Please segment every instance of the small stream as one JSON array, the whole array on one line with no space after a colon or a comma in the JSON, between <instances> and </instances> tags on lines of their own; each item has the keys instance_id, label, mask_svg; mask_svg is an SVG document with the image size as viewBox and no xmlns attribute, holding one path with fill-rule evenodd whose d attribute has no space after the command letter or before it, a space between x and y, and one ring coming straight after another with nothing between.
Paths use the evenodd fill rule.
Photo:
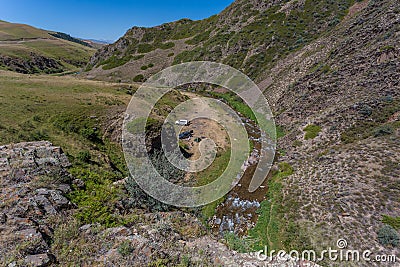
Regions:
<instances>
[{"instance_id":1,"label":"small stream","mask_svg":"<svg viewBox=\"0 0 400 267\"><path fill-rule=\"evenodd\" d=\"M245 165L246 169L242 177L238 183L228 194L223 202L217 206L215 214L208 222L215 235L223 235L224 232L233 232L240 236L246 235L248 230L254 226L257 220L258 216L256 212L260 205L260 204L265 198L268 189L267 186L267 178L257 190L251 193L248 190L250 182L256 169L259 158L261 146L260 135L260 130L254 122L246 118L241 117L243 123L247 131L250 140L254 141L254 147Z\"/></svg>"}]
</instances>

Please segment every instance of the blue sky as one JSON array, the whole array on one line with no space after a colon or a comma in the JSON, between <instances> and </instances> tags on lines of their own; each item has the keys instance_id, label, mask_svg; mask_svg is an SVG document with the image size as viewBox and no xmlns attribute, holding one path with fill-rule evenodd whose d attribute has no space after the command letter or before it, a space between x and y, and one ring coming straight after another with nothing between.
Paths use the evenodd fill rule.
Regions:
<instances>
[{"instance_id":1,"label":"blue sky","mask_svg":"<svg viewBox=\"0 0 400 267\"><path fill-rule=\"evenodd\" d=\"M115 40L124 34L127 30L133 26L153 26L183 18L189 18L195 20L205 18L218 13L234 1L232 0L146 0L142 1L134 0L96 0L0 0L0 19L11 22L25 23L39 28L64 32L76 37L89 38L108 40Z\"/></svg>"}]
</instances>

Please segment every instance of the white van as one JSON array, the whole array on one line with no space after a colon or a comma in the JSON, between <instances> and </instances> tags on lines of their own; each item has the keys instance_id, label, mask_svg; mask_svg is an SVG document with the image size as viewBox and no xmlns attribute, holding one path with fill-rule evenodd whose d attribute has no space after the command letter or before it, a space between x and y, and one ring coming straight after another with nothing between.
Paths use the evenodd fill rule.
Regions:
<instances>
[{"instance_id":1,"label":"white van","mask_svg":"<svg viewBox=\"0 0 400 267\"><path fill-rule=\"evenodd\" d=\"M189 125L189 121L187 120L178 120L174 123L177 125L185 126Z\"/></svg>"}]
</instances>

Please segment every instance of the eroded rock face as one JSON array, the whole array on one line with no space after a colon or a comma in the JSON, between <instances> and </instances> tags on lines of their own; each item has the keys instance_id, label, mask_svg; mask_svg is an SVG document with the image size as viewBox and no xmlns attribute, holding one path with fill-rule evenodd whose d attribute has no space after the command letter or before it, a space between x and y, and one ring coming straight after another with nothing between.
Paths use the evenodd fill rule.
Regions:
<instances>
[{"instance_id":1,"label":"eroded rock face","mask_svg":"<svg viewBox=\"0 0 400 267\"><path fill-rule=\"evenodd\" d=\"M70 164L66 156L59 147L55 147L49 142L42 141L0 146L0 183L1 187L0 196L0 244L0 265L10 265L46 266L56 261L48 247L53 230L48 222L52 216L61 216L74 205L64 196L71 190L70 185L72 178L66 169Z\"/></svg>"},{"instance_id":2,"label":"eroded rock face","mask_svg":"<svg viewBox=\"0 0 400 267\"><path fill-rule=\"evenodd\" d=\"M41 72L52 73L58 73L63 71L63 66L57 61L55 59L43 57L43 56L31 53L28 60L16 57L4 56L0 56L0 64L8 68L13 71L26 74L37 73Z\"/></svg>"}]
</instances>

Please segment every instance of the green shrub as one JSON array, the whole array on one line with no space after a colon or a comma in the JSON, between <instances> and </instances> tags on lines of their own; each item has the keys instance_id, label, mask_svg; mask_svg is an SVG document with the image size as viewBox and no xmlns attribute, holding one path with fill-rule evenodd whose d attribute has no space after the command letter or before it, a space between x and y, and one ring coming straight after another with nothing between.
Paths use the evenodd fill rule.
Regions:
<instances>
[{"instance_id":1,"label":"green shrub","mask_svg":"<svg viewBox=\"0 0 400 267\"><path fill-rule=\"evenodd\" d=\"M42 122L42 118L38 115L34 115L33 117L33 121L38 122Z\"/></svg>"},{"instance_id":2,"label":"green shrub","mask_svg":"<svg viewBox=\"0 0 400 267\"><path fill-rule=\"evenodd\" d=\"M319 133L321 131L321 127L316 125L311 124L307 126L303 129L305 132L305 136L303 137L307 140L310 139L314 139Z\"/></svg>"},{"instance_id":3,"label":"green shrub","mask_svg":"<svg viewBox=\"0 0 400 267\"><path fill-rule=\"evenodd\" d=\"M37 130L33 130L35 131L31 132L30 137L31 140L40 141L45 140L49 140L49 135L47 130L45 129L41 129Z\"/></svg>"},{"instance_id":4,"label":"green shrub","mask_svg":"<svg viewBox=\"0 0 400 267\"><path fill-rule=\"evenodd\" d=\"M155 260L151 262L146 266L151 267L164 267L171 266L167 264L171 261L168 259L160 259L162 258Z\"/></svg>"},{"instance_id":5,"label":"green shrub","mask_svg":"<svg viewBox=\"0 0 400 267\"><path fill-rule=\"evenodd\" d=\"M106 60L99 63L98 65L103 65L103 70L107 70L115 68L123 65L128 62L132 59L132 56L130 55L126 55L123 57L119 57L114 55L112 56Z\"/></svg>"},{"instance_id":6,"label":"green shrub","mask_svg":"<svg viewBox=\"0 0 400 267\"><path fill-rule=\"evenodd\" d=\"M209 38L211 31L210 29L209 31L205 31L200 33L191 39L185 41L186 44L193 45L199 44L200 42L205 41Z\"/></svg>"},{"instance_id":7,"label":"green shrub","mask_svg":"<svg viewBox=\"0 0 400 267\"><path fill-rule=\"evenodd\" d=\"M86 224L91 223L99 223L108 227L120 225L122 221L122 217L115 213L115 207L120 197L123 193L121 189L113 186L111 182L121 178L116 172L106 171L101 167L90 164L86 164L82 166L73 167L70 172L73 176L84 181L85 183L85 189L75 190L69 193L69 199L78 206L78 210L74 213L74 217L78 219L82 223Z\"/></svg>"},{"instance_id":8,"label":"green shrub","mask_svg":"<svg viewBox=\"0 0 400 267\"><path fill-rule=\"evenodd\" d=\"M392 45L388 45L383 47L380 49L380 52L385 52L393 50L395 50L395 47L391 46Z\"/></svg>"},{"instance_id":9,"label":"green shrub","mask_svg":"<svg viewBox=\"0 0 400 267\"><path fill-rule=\"evenodd\" d=\"M385 135L389 135L394 133L394 130L392 126L390 125L384 125L379 127L378 127L374 129L374 137L384 136Z\"/></svg>"},{"instance_id":10,"label":"green shrub","mask_svg":"<svg viewBox=\"0 0 400 267\"><path fill-rule=\"evenodd\" d=\"M278 139L284 137L286 134L286 132L283 126L276 125L276 138Z\"/></svg>"},{"instance_id":11,"label":"green shrub","mask_svg":"<svg viewBox=\"0 0 400 267\"><path fill-rule=\"evenodd\" d=\"M176 45L175 44L174 42L169 42L165 43L162 43L158 45L158 48L164 49L164 50L172 48Z\"/></svg>"},{"instance_id":12,"label":"green shrub","mask_svg":"<svg viewBox=\"0 0 400 267\"><path fill-rule=\"evenodd\" d=\"M138 53L147 53L155 49L154 48L151 44L144 43L142 43L138 45L137 50Z\"/></svg>"},{"instance_id":13,"label":"green shrub","mask_svg":"<svg viewBox=\"0 0 400 267\"><path fill-rule=\"evenodd\" d=\"M282 235L282 243L286 251L295 250L300 251L311 250L312 248L311 242L306 232L301 226L298 222L289 221L285 226L285 228Z\"/></svg>"},{"instance_id":14,"label":"green shrub","mask_svg":"<svg viewBox=\"0 0 400 267\"><path fill-rule=\"evenodd\" d=\"M117 250L120 255L124 257L126 257L130 255L134 250L134 248L129 240L125 240L119 245Z\"/></svg>"},{"instance_id":15,"label":"green shrub","mask_svg":"<svg viewBox=\"0 0 400 267\"><path fill-rule=\"evenodd\" d=\"M85 69L83 70L86 72L87 72L93 69L93 65L87 65Z\"/></svg>"},{"instance_id":16,"label":"green shrub","mask_svg":"<svg viewBox=\"0 0 400 267\"><path fill-rule=\"evenodd\" d=\"M126 188L129 194L130 206L138 208L143 208L152 212L155 211L169 211L172 207L153 198L143 191L131 176L127 179ZM165 179L173 183L177 183L182 181L186 173L186 172L181 170L177 168L169 162L168 158L159 150L155 150L151 155L150 158L153 166L148 168L154 167L161 176ZM145 170L141 169L134 175L143 175L149 173L149 171L145 165ZM172 154L169 156L173 156Z\"/></svg>"},{"instance_id":17,"label":"green shrub","mask_svg":"<svg viewBox=\"0 0 400 267\"><path fill-rule=\"evenodd\" d=\"M245 253L250 251L250 247L248 243L245 239L238 237L235 233L231 232L227 232L225 233L224 234L224 238L226 242L229 249L234 250L240 253Z\"/></svg>"},{"instance_id":18,"label":"green shrub","mask_svg":"<svg viewBox=\"0 0 400 267\"><path fill-rule=\"evenodd\" d=\"M394 229L399 230L400 230L400 216L398 217L392 217L387 215L383 215L382 222L393 227Z\"/></svg>"},{"instance_id":19,"label":"green shrub","mask_svg":"<svg viewBox=\"0 0 400 267\"><path fill-rule=\"evenodd\" d=\"M293 167L288 163L286 162L283 162L279 163L279 172L280 170L279 175L282 177L286 177L292 175L294 171Z\"/></svg>"},{"instance_id":20,"label":"green shrub","mask_svg":"<svg viewBox=\"0 0 400 267\"><path fill-rule=\"evenodd\" d=\"M99 132L97 128L93 127L86 127L80 130L80 134L85 138L95 143L101 143L102 141L99 135Z\"/></svg>"},{"instance_id":21,"label":"green shrub","mask_svg":"<svg viewBox=\"0 0 400 267\"><path fill-rule=\"evenodd\" d=\"M302 146L302 142L299 140L295 140L292 144L293 147L301 147Z\"/></svg>"},{"instance_id":22,"label":"green shrub","mask_svg":"<svg viewBox=\"0 0 400 267\"><path fill-rule=\"evenodd\" d=\"M378 234L378 239L379 243L386 246L389 245L396 247L399 245L400 241L400 237L398 233L392 226L388 225L384 225L383 227L379 229Z\"/></svg>"},{"instance_id":23,"label":"green shrub","mask_svg":"<svg viewBox=\"0 0 400 267\"><path fill-rule=\"evenodd\" d=\"M366 104L362 105L359 109L359 113L365 116L369 116L368 120L359 120L352 126L344 131L341 135L341 141L345 143L350 143L356 141L365 139L371 137L377 137L392 134L397 127L398 123L394 122L388 124L387 122L391 116L400 110L400 103L399 99L389 95L384 97L383 97L381 101L377 107L372 108Z\"/></svg>"},{"instance_id":24,"label":"green shrub","mask_svg":"<svg viewBox=\"0 0 400 267\"><path fill-rule=\"evenodd\" d=\"M214 98L218 98L222 99L230 106L235 110L245 116L245 117L250 119L254 121L257 121L255 116L252 110L243 100L243 99L234 93L228 92L230 93L224 93L210 92L210 95L214 97Z\"/></svg>"},{"instance_id":25,"label":"green shrub","mask_svg":"<svg viewBox=\"0 0 400 267\"><path fill-rule=\"evenodd\" d=\"M179 267L187 267L192 266L191 261L189 256L185 255L183 255L182 257L181 255L180 263L176 266Z\"/></svg>"},{"instance_id":26,"label":"green shrub","mask_svg":"<svg viewBox=\"0 0 400 267\"><path fill-rule=\"evenodd\" d=\"M142 74L138 74L140 75L136 75L133 79L133 82L143 82L145 79L143 75Z\"/></svg>"},{"instance_id":27,"label":"green shrub","mask_svg":"<svg viewBox=\"0 0 400 267\"><path fill-rule=\"evenodd\" d=\"M331 71L329 70L331 70L329 65L323 64L319 64L315 65L312 69L311 67L310 73L327 73Z\"/></svg>"},{"instance_id":28,"label":"green shrub","mask_svg":"<svg viewBox=\"0 0 400 267\"><path fill-rule=\"evenodd\" d=\"M81 162L85 162L86 163L90 162L91 156L90 152L87 150L83 150L85 151L80 151L77 156L77 159L81 161Z\"/></svg>"},{"instance_id":29,"label":"green shrub","mask_svg":"<svg viewBox=\"0 0 400 267\"><path fill-rule=\"evenodd\" d=\"M148 68L148 66L144 65L142 67L141 65L141 70L147 70Z\"/></svg>"},{"instance_id":30,"label":"green shrub","mask_svg":"<svg viewBox=\"0 0 400 267\"><path fill-rule=\"evenodd\" d=\"M360 108L359 113L365 116L369 116L371 115L373 111L371 107L367 105L364 105Z\"/></svg>"}]
</instances>

